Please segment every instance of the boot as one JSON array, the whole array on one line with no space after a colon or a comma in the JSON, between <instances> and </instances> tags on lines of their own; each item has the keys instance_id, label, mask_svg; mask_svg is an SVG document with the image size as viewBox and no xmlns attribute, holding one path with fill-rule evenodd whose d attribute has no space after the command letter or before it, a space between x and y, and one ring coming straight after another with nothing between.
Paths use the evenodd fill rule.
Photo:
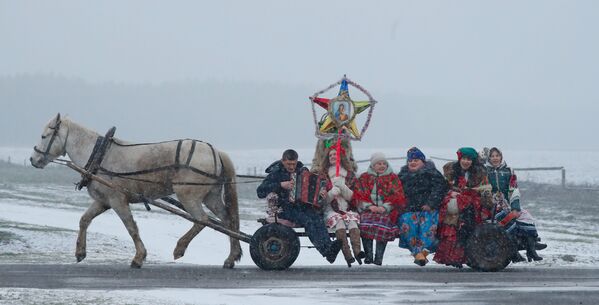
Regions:
<instances>
[{"instance_id":1,"label":"boot","mask_svg":"<svg viewBox=\"0 0 599 305\"><path fill-rule=\"evenodd\" d=\"M526 254L528 261L528 262L535 261L539 261L543 259L543 258L539 256L536 252L535 246L536 242L536 238L534 237L529 237L525 240L527 240L526 250Z\"/></svg>"},{"instance_id":2,"label":"boot","mask_svg":"<svg viewBox=\"0 0 599 305\"><path fill-rule=\"evenodd\" d=\"M542 250L546 248L547 248L547 244L540 243L541 239L542 238L538 237L535 240L535 249L538 250Z\"/></svg>"},{"instance_id":3,"label":"boot","mask_svg":"<svg viewBox=\"0 0 599 305\"><path fill-rule=\"evenodd\" d=\"M415 255L414 257L415 257L414 263L420 266L425 266L428 262L427 258L425 257L429 254L427 250L423 250Z\"/></svg>"},{"instance_id":4,"label":"boot","mask_svg":"<svg viewBox=\"0 0 599 305\"><path fill-rule=\"evenodd\" d=\"M420 266L425 266L426 264L425 258L421 252L420 252L414 255L414 263Z\"/></svg>"},{"instance_id":5,"label":"boot","mask_svg":"<svg viewBox=\"0 0 599 305\"><path fill-rule=\"evenodd\" d=\"M426 249L422 249L424 250L420 253L422 253L424 257L424 265L425 265L430 261L427 258L428 254L429 256L429 251Z\"/></svg>"},{"instance_id":6,"label":"boot","mask_svg":"<svg viewBox=\"0 0 599 305\"><path fill-rule=\"evenodd\" d=\"M360 265L362 264L362 260L366 257L365 251L361 251L360 235L360 231L358 228L354 228L349 230L350 240L351 243L354 256L355 259L358 263Z\"/></svg>"},{"instance_id":7,"label":"boot","mask_svg":"<svg viewBox=\"0 0 599 305\"><path fill-rule=\"evenodd\" d=\"M512 255L511 261L514 263L522 262L525 261L525 258L521 256L521 254L517 251L516 250L513 256Z\"/></svg>"},{"instance_id":8,"label":"boot","mask_svg":"<svg viewBox=\"0 0 599 305\"><path fill-rule=\"evenodd\" d=\"M375 258L373 263L376 265L382 265L383 258L387 242L376 241L376 247Z\"/></svg>"},{"instance_id":9,"label":"boot","mask_svg":"<svg viewBox=\"0 0 599 305\"><path fill-rule=\"evenodd\" d=\"M338 240L333 241L329 247L329 248L326 255L325 254L326 259L330 264L334 263L338 254L341 249L342 245L342 241L337 239Z\"/></svg>"},{"instance_id":10,"label":"boot","mask_svg":"<svg viewBox=\"0 0 599 305\"><path fill-rule=\"evenodd\" d=\"M364 264L372 264L373 262L373 240L371 239L366 238L362 238L362 242L365 252Z\"/></svg>"},{"instance_id":11,"label":"boot","mask_svg":"<svg viewBox=\"0 0 599 305\"><path fill-rule=\"evenodd\" d=\"M347 239L347 234L345 229L339 229L335 232L337 240L341 240L342 244L341 250L347 263L348 267L351 267L351 264L355 262L355 260L351 252Z\"/></svg>"}]
</instances>

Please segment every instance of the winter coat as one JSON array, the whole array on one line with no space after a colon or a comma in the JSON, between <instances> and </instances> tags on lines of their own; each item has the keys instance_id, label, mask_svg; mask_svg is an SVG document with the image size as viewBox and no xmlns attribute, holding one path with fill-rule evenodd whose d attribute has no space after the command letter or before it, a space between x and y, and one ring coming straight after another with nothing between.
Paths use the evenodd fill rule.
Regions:
<instances>
[{"instance_id":1,"label":"winter coat","mask_svg":"<svg viewBox=\"0 0 599 305\"><path fill-rule=\"evenodd\" d=\"M355 201L361 203L361 209L366 210L370 205L382 206L386 209L393 224L396 223L400 213L405 210L406 200L401 180L391 170L389 172L378 175L369 168L369 170L360 176L358 185L354 194ZM373 197L373 189L376 193Z\"/></svg>"},{"instance_id":2,"label":"winter coat","mask_svg":"<svg viewBox=\"0 0 599 305\"><path fill-rule=\"evenodd\" d=\"M466 204L470 201L476 202L476 206L482 207L483 218L488 218L491 214L490 210L492 209L491 186L489 185L485 167L479 164L473 164L471 168L466 172L463 171L460 166L459 161L448 162L443 168L444 175L448 182L451 191L455 191L459 193L458 197L462 197L462 200L458 200L458 203L463 202ZM440 211L440 220L444 217L442 209ZM446 196L444 203L449 200Z\"/></svg>"},{"instance_id":3,"label":"winter coat","mask_svg":"<svg viewBox=\"0 0 599 305\"><path fill-rule=\"evenodd\" d=\"M257 187L257 196L260 198L266 198L267 195L272 192L276 193L278 196L278 201L279 205L289 204L289 193L290 191L281 187L280 183L286 181L290 181L291 179L290 173L286 170L282 162L283 161L278 160L271 164L265 171L268 174L261 184ZM302 170L308 170L304 167L302 162L298 161L296 166L295 173L299 175Z\"/></svg>"},{"instance_id":4,"label":"winter coat","mask_svg":"<svg viewBox=\"0 0 599 305\"><path fill-rule=\"evenodd\" d=\"M443 167L444 175L447 180L451 190L444 199L439 211L439 221L440 225L437 232L440 242L434 257L435 261L442 264L462 264L467 262L464 247L468 238L472 233L477 225L490 214L488 210L483 209L481 201L481 192L490 192L491 187L488 185L486 171L483 165L474 163L470 169L465 173L461 168L458 161L448 163ZM453 198L451 191L459 192Z\"/></svg>"},{"instance_id":5,"label":"winter coat","mask_svg":"<svg viewBox=\"0 0 599 305\"><path fill-rule=\"evenodd\" d=\"M446 181L442 174L438 171L432 161L426 161L424 166L416 172L410 172L407 165L402 167L398 175L402 183L404 192L407 199L407 211L412 212L420 212L423 205L427 205L434 210L438 210L441 203L448 189L448 186Z\"/></svg>"},{"instance_id":6,"label":"winter coat","mask_svg":"<svg viewBox=\"0 0 599 305\"><path fill-rule=\"evenodd\" d=\"M341 167L339 173L340 178L342 179L341 183L338 187L340 191L340 195L334 196L331 191L335 185L333 179L335 179L336 171L335 166L331 166L328 171L326 186L328 193L326 199L327 203L324 207L324 212L326 225L330 228L333 229L337 227L338 222L342 221L348 224L353 221L354 222L359 223L359 214L357 213L353 198L354 196L354 190L357 183L357 179L354 173L350 171L348 172L345 168Z\"/></svg>"},{"instance_id":7,"label":"winter coat","mask_svg":"<svg viewBox=\"0 0 599 305\"><path fill-rule=\"evenodd\" d=\"M344 212L352 210L356 211L356 207L353 198L353 191L355 188L357 183L357 179L354 173L350 171L350 172L341 167L340 170L340 177L344 178L344 183L345 187L341 189L341 194L337 199L328 195L327 197L327 201L330 205L331 209L337 212ZM334 185L332 180L335 176L335 167L331 166L329 169L328 174L325 178L326 180L326 190L330 192Z\"/></svg>"},{"instance_id":8,"label":"winter coat","mask_svg":"<svg viewBox=\"0 0 599 305\"><path fill-rule=\"evenodd\" d=\"M494 167L489 164L487 164L486 168L487 172L488 180L492 187L492 193L494 194L500 191L503 195L503 197L507 202L511 202L511 208L516 210L520 210L519 200L510 201L513 192L517 187L517 180L516 176L511 169L503 160L499 167Z\"/></svg>"}]
</instances>

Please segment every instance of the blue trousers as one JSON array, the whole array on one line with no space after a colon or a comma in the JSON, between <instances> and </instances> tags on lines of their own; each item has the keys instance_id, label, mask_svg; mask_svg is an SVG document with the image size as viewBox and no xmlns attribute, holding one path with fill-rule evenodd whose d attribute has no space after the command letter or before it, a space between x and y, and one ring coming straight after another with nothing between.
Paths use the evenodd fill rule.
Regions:
<instances>
[{"instance_id":1,"label":"blue trousers","mask_svg":"<svg viewBox=\"0 0 599 305\"><path fill-rule=\"evenodd\" d=\"M323 219L323 215L316 210L306 205L286 204L282 206L282 211L278 216L281 218L289 220L305 228L306 234L316 249L324 256L328 253L332 243Z\"/></svg>"}]
</instances>

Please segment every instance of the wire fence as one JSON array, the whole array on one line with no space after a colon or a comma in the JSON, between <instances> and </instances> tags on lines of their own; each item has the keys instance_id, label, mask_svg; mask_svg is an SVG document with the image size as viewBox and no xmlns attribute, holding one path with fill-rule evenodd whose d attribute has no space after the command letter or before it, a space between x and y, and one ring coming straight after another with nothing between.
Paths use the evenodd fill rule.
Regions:
<instances>
[{"instance_id":1,"label":"wire fence","mask_svg":"<svg viewBox=\"0 0 599 305\"><path fill-rule=\"evenodd\" d=\"M556 171L561 173L561 187L570 189L593 190L599 190L597 187L588 187L567 185L566 176L566 168L563 166L557 166L553 167L527 167L511 168L516 172L525 172L548 171ZM247 167L244 175L237 175L242 178L262 178L265 176L259 174L264 172L264 169L259 167L254 166L252 167ZM18 161L8 156L5 161L10 164L26 166L31 166L28 159L18 160ZM449 162L457 160L451 159L433 156L427 157L430 159ZM397 161L406 160L406 157L390 157L386 160L393 161ZM360 160L356 160L356 163L361 164L370 162L370 159L364 159ZM240 168L235 168L238 173L244 170ZM304 166L309 166L312 164L308 163ZM57 166L54 164L49 164L49 166Z\"/></svg>"},{"instance_id":2,"label":"wire fence","mask_svg":"<svg viewBox=\"0 0 599 305\"><path fill-rule=\"evenodd\" d=\"M566 181L566 171L565 167L561 166L554 167L531 167L511 168L516 172L539 171L557 171L561 172L561 181L560 185L564 188L575 189L599 190L599 188L586 187L574 186L567 186ZM259 178L265 176L258 175L259 172L263 172L263 170L259 170L258 167L247 167L247 175L237 175L243 178ZM433 156L429 156L428 159L430 159L449 162L457 160L453 159L444 158ZM393 161L406 160L406 157L390 157L386 160ZM362 159L354 161L359 164L366 163L370 162L370 159ZM305 166L312 166L308 162Z\"/></svg>"}]
</instances>

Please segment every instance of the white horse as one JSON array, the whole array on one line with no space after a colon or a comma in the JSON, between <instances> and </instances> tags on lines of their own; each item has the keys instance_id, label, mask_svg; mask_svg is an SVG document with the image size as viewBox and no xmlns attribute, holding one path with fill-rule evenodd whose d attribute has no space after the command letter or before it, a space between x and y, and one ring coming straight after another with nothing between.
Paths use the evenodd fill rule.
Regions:
<instances>
[{"instance_id":1,"label":"white horse","mask_svg":"<svg viewBox=\"0 0 599 305\"><path fill-rule=\"evenodd\" d=\"M95 217L112 208L123 222L135 244L136 252L130 267L141 268L147 253L129 207L129 203L137 203L176 194L186 211L197 220L208 222L209 218L202 206L202 202L232 231L239 232L239 222L238 201L235 186L235 173L233 163L226 154L215 149L207 143L187 139L156 143L132 144L114 138L106 151L97 175L113 183L126 193L118 191L92 180L87 186L88 192L94 201L81 218L75 254L78 262L86 257L86 234L88 226ZM35 146L30 161L35 168L42 168L60 156L67 154L73 163L82 167L88 162L100 135L58 114L45 126L39 143ZM204 225L194 224L192 228L179 240L173 254L175 259L182 257L191 240L203 229ZM242 253L239 240L230 237L230 252L222 267L233 268L235 262L240 260Z\"/></svg>"}]
</instances>

